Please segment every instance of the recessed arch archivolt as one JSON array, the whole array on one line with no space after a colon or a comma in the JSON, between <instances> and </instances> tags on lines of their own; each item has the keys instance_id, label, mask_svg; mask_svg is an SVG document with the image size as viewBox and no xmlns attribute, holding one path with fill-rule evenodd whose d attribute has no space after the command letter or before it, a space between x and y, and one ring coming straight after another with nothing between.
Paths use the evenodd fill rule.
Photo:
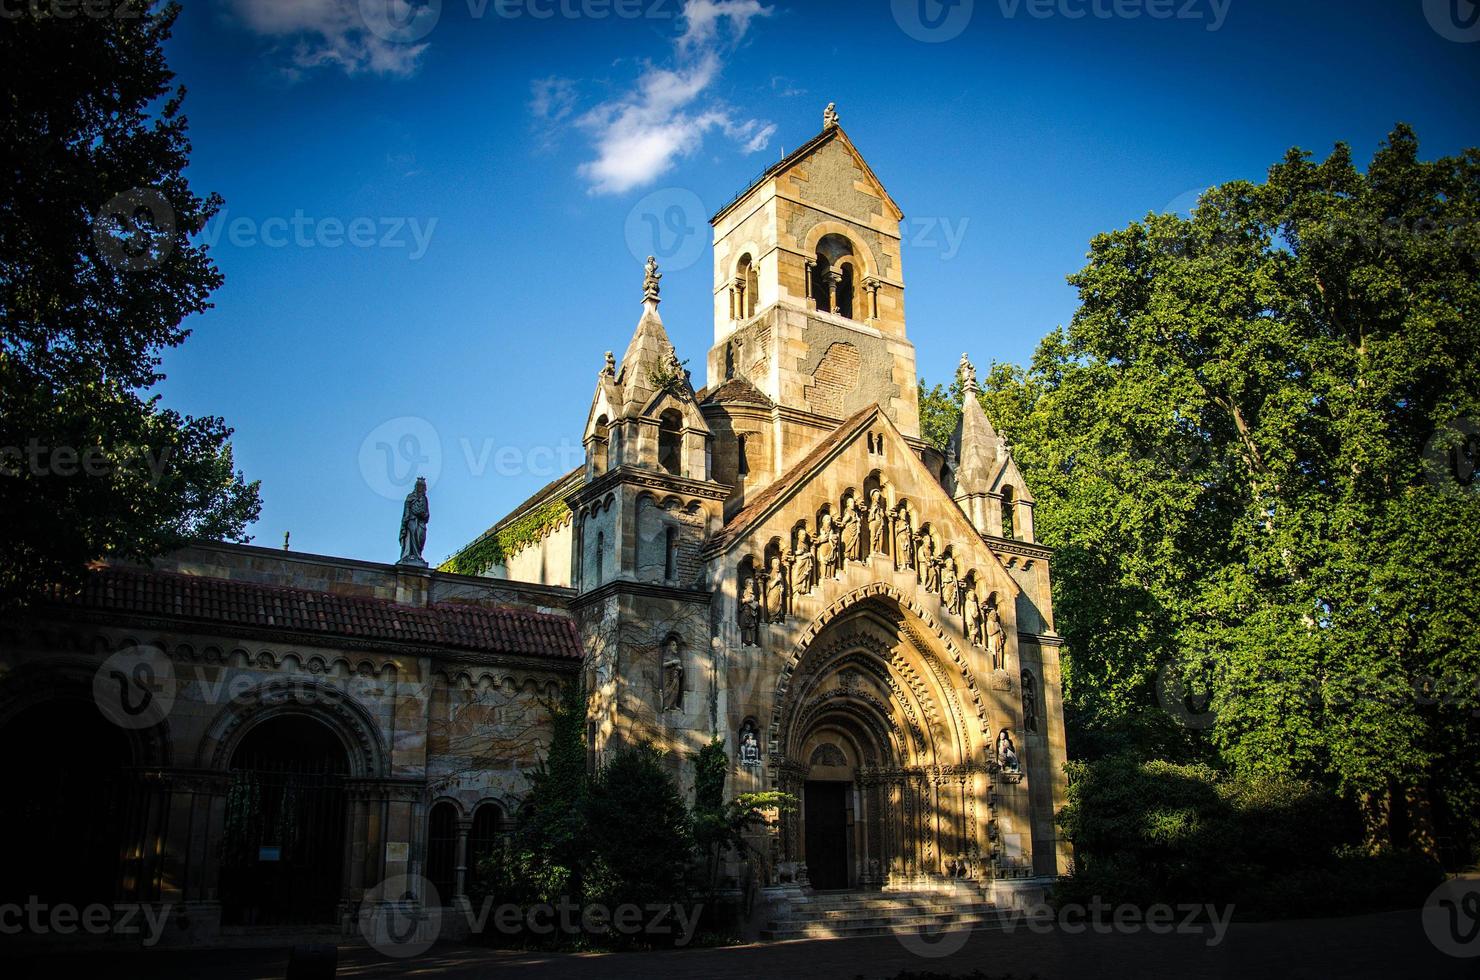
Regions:
<instances>
[{"instance_id":1,"label":"recessed arch archivolt","mask_svg":"<svg viewBox=\"0 0 1480 980\"><path fill-rule=\"evenodd\" d=\"M248 732L262 721L284 714L295 714L312 718L326 725L343 744L353 775L357 777L385 777L389 771L389 752L373 718L364 706L337 686L312 678L273 678L232 699L214 718L200 744L197 763L200 768L224 771L229 765L234 751Z\"/></svg>"},{"instance_id":2,"label":"recessed arch archivolt","mask_svg":"<svg viewBox=\"0 0 1480 980\"><path fill-rule=\"evenodd\" d=\"M773 708L769 736L772 758L784 751L783 720L799 700L791 689L797 669L829 626L868 603L883 600L893 604L906 616L904 632L921 655L920 659L930 668L945 699L941 706L953 719L964 751L971 751L974 732L989 740L992 728L984 699L963 653L934 618L912 599L886 583L875 582L859 588L837 599L815 617L802 633L778 674L772 702ZM970 705L964 707L955 695L955 687L944 674L935 651L943 652L955 666ZM975 714L976 726L967 725L963 708Z\"/></svg>"}]
</instances>

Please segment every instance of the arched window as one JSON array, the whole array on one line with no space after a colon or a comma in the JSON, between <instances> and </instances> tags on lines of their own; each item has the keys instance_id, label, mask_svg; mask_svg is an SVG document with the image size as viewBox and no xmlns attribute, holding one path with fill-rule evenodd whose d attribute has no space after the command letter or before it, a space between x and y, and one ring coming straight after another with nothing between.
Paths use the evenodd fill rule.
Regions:
<instances>
[{"instance_id":1,"label":"arched window","mask_svg":"<svg viewBox=\"0 0 1480 980\"><path fill-rule=\"evenodd\" d=\"M596 421L589 451L592 457L594 474L601 474L607 470L608 462L608 423L606 415L602 415Z\"/></svg>"},{"instance_id":2,"label":"arched window","mask_svg":"<svg viewBox=\"0 0 1480 980\"><path fill-rule=\"evenodd\" d=\"M737 473L739 477L744 478L749 474L749 467L747 447L747 436L744 434L740 434L737 439Z\"/></svg>"},{"instance_id":3,"label":"arched window","mask_svg":"<svg viewBox=\"0 0 1480 980\"><path fill-rule=\"evenodd\" d=\"M1039 731L1038 708L1038 697L1036 680L1030 670L1024 668L1021 673L1021 680L1023 715L1024 728L1027 733L1035 734Z\"/></svg>"},{"instance_id":4,"label":"arched window","mask_svg":"<svg viewBox=\"0 0 1480 980\"><path fill-rule=\"evenodd\" d=\"M812 267L812 294L815 298L819 311L836 313L852 318L854 306L853 297L856 277L853 244L840 234L828 234L819 241L815 260Z\"/></svg>"},{"instance_id":5,"label":"arched window","mask_svg":"<svg viewBox=\"0 0 1480 980\"><path fill-rule=\"evenodd\" d=\"M426 874L442 903L449 904L455 895L456 877L456 856L458 829L457 810L452 803L444 800L433 805L429 813L428 824Z\"/></svg>"},{"instance_id":6,"label":"arched window","mask_svg":"<svg viewBox=\"0 0 1480 980\"><path fill-rule=\"evenodd\" d=\"M677 533L674 527L670 526L665 529L665 580L673 580L677 578Z\"/></svg>"},{"instance_id":7,"label":"arched window","mask_svg":"<svg viewBox=\"0 0 1480 980\"><path fill-rule=\"evenodd\" d=\"M1001 518L1002 522L1002 537L1011 539L1016 537L1014 518L1015 496L1013 486L1007 485L1002 488Z\"/></svg>"},{"instance_id":8,"label":"arched window","mask_svg":"<svg viewBox=\"0 0 1480 980\"><path fill-rule=\"evenodd\" d=\"M470 875L478 875L481 864L496 852L504 838L505 832L503 812L498 803L486 802L479 805L475 811L470 831L467 854Z\"/></svg>"},{"instance_id":9,"label":"arched window","mask_svg":"<svg viewBox=\"0 0 1480 980\"><path fill-rule=\"evenodd\" d=\"M672 475L681 475L682 465L682 416L675 410L671 409L661 414L659 421L658 455L660 466Z\"/></svg>"},{"instance_id":10,"label":"arched window","mask_svg":"<svg viewBox=\"0 0 1480 980\"><path fill-rule=\"evenodd\" d=\"M732 319L747 319L755 315L756 303L756 294L758 290L758 273L750 253L743 254L737 264L735 280L732 286Z\"/></svg>"},{"instance_id":11,"label":"arched window","mask_svg":"<svg viewBox=\"0 0 1480 980\"><path fill-rule=\"evenodd\" d=\"M595 542L594 565L594 584L599 585L602 580L605 545L604 531L598 531Z\"/></svg>"}]
</instances>

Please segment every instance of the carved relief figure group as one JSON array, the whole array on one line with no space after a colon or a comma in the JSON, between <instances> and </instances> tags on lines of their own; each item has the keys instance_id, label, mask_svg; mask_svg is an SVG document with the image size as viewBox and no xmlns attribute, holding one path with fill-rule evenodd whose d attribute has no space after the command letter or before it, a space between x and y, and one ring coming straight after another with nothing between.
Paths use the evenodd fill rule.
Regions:
<instances>
[{"instance_id":1,"label":"carved relief figure group","mask_svg":"<svg viewBox=\"0 0 1480 980\"><path fill-rule=\"evenodd\" d=\"M870 489L867 506L852 488L844 493L836 518L826 505L820 510L813 528L804 522L794 528L788 546L773 541L764 564L757 570L752 560L740 569L737 619L744 646L759 646L762 625L785 622L793 596L810 594L823 580L837 578L848 562L863 564L873 556L890 557L895 571L914 571L917 582L929 593L937 595L945 609L961 618L963 631L970 642L989 653L993 670L1003 668L1007 637L994 593L984 599L978 591L979 576L973 568L962 573L950 546L942 546L928 523L917 528L914 512L906 500L891 508L881 487Z\"/></svg>"}]
</instances>

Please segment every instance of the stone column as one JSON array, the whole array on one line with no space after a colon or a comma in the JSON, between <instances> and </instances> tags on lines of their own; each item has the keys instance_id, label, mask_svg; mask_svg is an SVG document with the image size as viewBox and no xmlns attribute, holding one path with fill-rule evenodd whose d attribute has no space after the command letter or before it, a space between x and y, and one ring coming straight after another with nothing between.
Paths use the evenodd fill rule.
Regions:
<instances>
[{"instance_id":1,"label":"stone column","mask_svg":"<svg viewBox=\"0 0 1480 980\"><path fill-rule=\"evenodd\" d=\"M837 314L838 308L837 297L838 289L843 280L842 274L835 270L829 269L826 274L828 297L828 311Z\"/></svg>"},{"instance_id":2,"label":"stone column","mask_svg":"<svg viewBox=\"0 0 1480 980\"><path fill-rule=\"evenodd\" d=\"M468 839L472 823L471 818L458 820L457 830L455 880L454 898L464 898L467 894L466 888ZM451 903L444 900L445 905Z\"/></svg>"}]
</instances>

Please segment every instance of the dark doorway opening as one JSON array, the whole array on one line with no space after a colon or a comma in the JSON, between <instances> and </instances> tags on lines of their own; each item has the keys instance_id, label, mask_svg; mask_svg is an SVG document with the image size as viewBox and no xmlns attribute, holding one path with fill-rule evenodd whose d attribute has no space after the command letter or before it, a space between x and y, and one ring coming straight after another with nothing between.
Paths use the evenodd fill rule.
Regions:
<instances>
[{"instance_id":1,"label":"dark doorway opening","mask_svg":"<svg viewBox=\"0 0 1480 980\"><path fill-rule=\"evenodd\" d=\"M848 872L847 794L852 784L833 781L806 781L804 789L805 849L808 875L813 888L818 890L843 889L849 887Z\"/></svg>"},{"instance_id":2,"label":"dark doorway opening","mask_svg":"<svg viewBox=\"0 0 1480 980\"><path fill-rule=\"evenodd\" d=\"M35 705L16 715L0 732L8 753L8 787L0 796L0 838L7 842L6 870L0 876L0 903L25 903L32 895L44 904L107 904L119 899L150 900L156 897L148 829L159 826L160 796L133 767L133 749L126 734L108 721L91 701L64 698Z\"/></svg>"},{"instance_id":3,"label":"dark doorway opening","mask_svg":"<svg viewBox=\"0 0 1480 980\"><path fill-rule=\"evenodd\" d=\"M335 922L341 893L346 819L345 784L349 764L343 745L328 727L304 715L285 715L263 722L247 734L232 756L222 854L221 888L224 925L328 924Z\"/></svg>"}]
</instances>

